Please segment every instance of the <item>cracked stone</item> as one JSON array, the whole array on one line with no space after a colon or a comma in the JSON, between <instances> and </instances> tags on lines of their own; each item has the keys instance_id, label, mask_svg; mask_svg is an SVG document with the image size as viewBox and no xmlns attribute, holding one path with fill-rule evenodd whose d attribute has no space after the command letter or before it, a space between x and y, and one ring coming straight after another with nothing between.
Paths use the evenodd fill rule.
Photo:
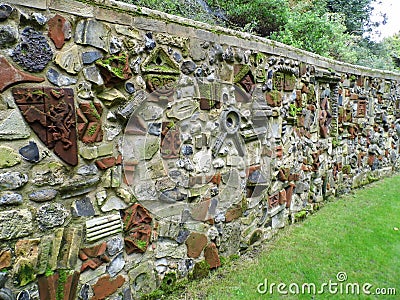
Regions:
<instances>
[{"instance_id":1,"label":"cracked stone","mask_svg":"<svg viewBox=\"0 0 400 300\"><path fill-rule=\"evenodd\" d=\"M51 189L44 189L42 190L38 190L31 193L28 196L29 199L36 202L44 202L49 201L53 199L57 196L58 192L57 190Z\"/></svg>"},{"instance_id":2,"label":"cracked stone","mask_svg":"<svg viewBox=\"0 0 400 300\"><path fill-rule=\"evenodd\" d=\"M76 83L77 81L77 79L61 74L59 72L52 68L49 68L46 74L46 76L50 82L59 87L72 85Z\"/></svg>"},{"instance_id":3,"label":"cracked stone","mask_svg":"<svg viewBox=\"0 0 400 300\"><path fill-rule=\"evenodd\" d=\"M37 215L37 221L39 222L39 226L42 230L45 229L50 229L64 224L65 220L69 215L68 211L66 209L63 204L57 203L48 203L50 204L45 204L41 206L38 210Z\"/></svg>"},{"instance_id":4,"label":"cracked stone","mask_svg":"<svg viewBox=\"0 0 400 300\"><path fill-rule=\"evenodd\" d=\"M10 16L13 11L13 8L9 5L5 4L1 4L3 5L0 5L0 21L4 21L5 20Z\"/></svg>"},{"instance_id":5,"label":"cracked stone","mask_svg":"<svg viewBox=\"0 0 400 300\"><path fill-rule=\"evenodd\" d=\"M55 58L55 63L57 64L68 73L74 75L81 71L83 64L80 56L79 49L77 45L75 45L65 51L59 52L58 52Z\"/></svg>"},{"instance_id":6,"label":"cracked stone","mask_svg":"<svg viewBox=\"0 0 400 300\"><path fill-rule=\"evenodd\" d=\"M192 73L196 70L197 66L193 61L186 61L182 63L181 70L183 74L188 75Z\"/></svg>"},{"instance_id":7,"label":"cracked stone","mask_svg":"<svg viewBox=\"0 0 400 300\"><path fill-rule=\"evenodd\" d=\"M107 268L107 272L109 273L111 277L115 277L124 267L125 265L125 261L123 257L123 253L121 253L115 257Z\"/></svg>"},{"instance_id":8,"label":"cracked stone","mask_svg":"<svg viewBox=\"0 0 400 300\"><path fill-rule=\"evenodd\" d=\"M17 30L13 27L6 25L8 26L1 26L0 29L0 48L4 49L9 47L13 45L17 40L18 34Z\"/></svg>"},{"instance_id":9,"label":"cracked stone","mask_svg":"<svg viewBox=\"0 0 400 300\"><path fill-rule=\"evenodd\" d=\"M110 239L107 243L107 251L110 256L114 256L115 255L123 250L124 245L123 241L121 237L117 237Z\"/></svg>"},{"instance_id":10,"label":"cracked stone","mask_svg":"<svg viewBox=\"0 0 400 300\"><path fill-rule=\"evenodd\" d=\"M104 85L104 81L100 74L100 73L97 67L95 66L91 66L86 68L85 69L84 67L83 72L85 79L91 82L96 84L96 85L100 86Z\"/></svg>"},{"instance_id":11,"label":"cracked stone","mask_svg":"<svg viewBox=\"0 0 400 300\"><path fill-rule=\"evenodd\" d=\"M18 193L6 192L1 194L0 195L0 205L19 205L23 203L23 199L22 195Z\"/></svg>"},{"instance_id":12,"label":"cracked stone","mask_svg":"<svg viewBox=\"0 0 400 300\"><path fill-rule=\"evenodd\" d=\"M72 214L74 217L86 217L93 216L95 215L95 211L92 203L89 197L85 197L83 198L75 201L71 206Z\"/></svg>"},{"instance_id":13,"label":"cracked stone","mask_svg":"<svg viewBox=\"0 0 400 300\"><path fill-rule=\"evenodd\" d=\"M7 172L5 173L0 173L0 190L6 190L4 189L12 190L20 188L28 182L28 175L17 172Z\"/></svg>"},{"instance_id":14,"label":"cracked stone","mask_svg":"<svg viewBox=\"0 0 400 300\"><path fill-rule=\"evenodd\" d=\"M103 55L100 51L94 50L96 51L91 51L83 52L82 55L82 60L83 64L91 64L95 62L97 60L102 58L103 56Z\"/></svg>"},{"instance_id":15,"label":"cracked stone","mask_svg":"<svg viewBox=\"0 0 400 300\"><path fill-rule=\"evenodd\" d=\"M32 15L37 23L40 25L42 25L46 24L47 20L47 18L43 15L39 13L33 13Z\"/></svg>"},{"instance_id":16,"label":"cracked stone","mask_svg":"<svg viewBox=\"0 0 400 300\"><path fill-rule=\"evenodd\" d=\"M109 27L102 22L97 21L92 19L86 19L78 22L75 33L75 42L78 44L88 45L108 51L109 47L110 33L111 31Z\"/></svg>"},{"instance_id":17,"label":"cracked stone","mask_svg":"<svg viewBox=\"0 0 400 300\"><path fill-rule=\"evenodd\" d=\"M119 210L124 209L128 207L128 204L127 204L122 200L118 197L112 196L110 198L106 200L104 204L101 208L101 211L106 212L108 212L114 210Z\"/></svg>"},{"instance_id":18,"label":"cracked stone","mask_svg":"<svg viewBox=\"0 0 400 300\"><path fill-rule=\"evenodd\" d=\"M0 240L10 240L12 239L26 236L32 233L33 228L32 221L32 216L31 212L27 209L20 209L18 210L11 210L0 212Z\"/></svg>"}]
</instances>

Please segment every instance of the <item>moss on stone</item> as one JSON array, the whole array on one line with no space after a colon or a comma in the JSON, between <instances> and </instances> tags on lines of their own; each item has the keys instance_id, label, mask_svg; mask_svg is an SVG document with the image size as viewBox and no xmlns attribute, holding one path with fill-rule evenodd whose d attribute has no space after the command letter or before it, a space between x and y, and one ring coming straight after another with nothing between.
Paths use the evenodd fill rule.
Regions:
<instances>
[{"instance_id":1,"label":"moss on stone","mask_svg":"<svg viewBox=\"0 0 400 300\"><path fill-rule=\"evenodd\" d=\"M16 279L20 286L24 286L31 282L35 280L36 276L34 268L30 263L24 263L19 266L19 269L17 273L16 274Z\"/></svg>"},{"instance_id":2,"label":"moss on stone","mask_svg":"<svg viewBox=\"0 0 400 300\"><path fill-rule=\"evenodd\" d=\"M210 270L210 266L204 259L203 261L197 262L194 267L191 275L191 279L200 279L204 278L209 274Z\"/></svg>"}]
</instances>

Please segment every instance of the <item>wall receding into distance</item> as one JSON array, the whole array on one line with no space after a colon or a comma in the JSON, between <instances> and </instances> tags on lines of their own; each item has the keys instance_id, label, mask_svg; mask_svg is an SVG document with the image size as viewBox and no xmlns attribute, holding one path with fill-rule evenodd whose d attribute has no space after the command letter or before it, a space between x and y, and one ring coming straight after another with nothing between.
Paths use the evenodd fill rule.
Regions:
<instances>
[{"instance_id":1,"label":"wall receding into distance","mask_svg":"<svg viewBox=\"0 0 400 300\"><path fill-rule=\"evenodd\" d=\"M0 5L0 299L123 299L134 299L158 289L167 289L183 278L198 278L255 244L271 239L281 228L302 219L319 208L326 198L342 194L393 173L399 168L400 106L400 75L341 63L261 38L113 1L86 2L67 0L12 0Z\"/></svg>"}]
</instances>

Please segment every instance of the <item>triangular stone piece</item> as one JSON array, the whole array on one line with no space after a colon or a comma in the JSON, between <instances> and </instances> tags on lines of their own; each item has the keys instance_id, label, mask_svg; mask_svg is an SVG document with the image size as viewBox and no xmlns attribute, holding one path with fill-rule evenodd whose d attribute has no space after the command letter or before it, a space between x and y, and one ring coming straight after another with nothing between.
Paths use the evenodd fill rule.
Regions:
<instances>
[{"instance_id":1,"label":"triangular stone piece","mask_svg":"<svg viewBox=\"0 0 400 300\"><path fill-rule=\"evenodd\" d=\"M158 47L149 55L142 65L142 71L146 73L167 74L172 74L179 75L180 73L179 67L177 63L172 59L169 56L163 48Z\"/></svg>"},{"instance_id":2,"label":"triangular stone piece","mask_svg":"<svg viewBox=\"0 0 400 300\"><path fill-rule=\"evenodd\" d=\"M4 91L7 88L12 85L23 82L42 82L46 79L43 78L34 76L27 73L25 73L19 70L13 66L7 61L5 57L1 56L0 57L0 92Z\"/></svg>"}]
</instances>

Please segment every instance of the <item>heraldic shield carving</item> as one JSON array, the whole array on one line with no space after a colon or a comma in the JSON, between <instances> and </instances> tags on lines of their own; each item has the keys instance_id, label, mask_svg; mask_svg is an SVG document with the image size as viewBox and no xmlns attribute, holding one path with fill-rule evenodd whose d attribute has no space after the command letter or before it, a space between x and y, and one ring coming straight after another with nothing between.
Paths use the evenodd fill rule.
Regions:
<instances>
[{"instance_id":1,"label":"heraldic shield carving","mask_svg":"<svg viewBox=\"0 0 400 300\"><path fill-rule=\"evenodd\" d=\"M70 165L74 166L78 164L77 151L77 144L76 121L73 90L68 88L63 89L57 88L14 88L12 91L15 101L21 111L24 118L43 143L65 162Z\"/></svg>"}]
</instances>

